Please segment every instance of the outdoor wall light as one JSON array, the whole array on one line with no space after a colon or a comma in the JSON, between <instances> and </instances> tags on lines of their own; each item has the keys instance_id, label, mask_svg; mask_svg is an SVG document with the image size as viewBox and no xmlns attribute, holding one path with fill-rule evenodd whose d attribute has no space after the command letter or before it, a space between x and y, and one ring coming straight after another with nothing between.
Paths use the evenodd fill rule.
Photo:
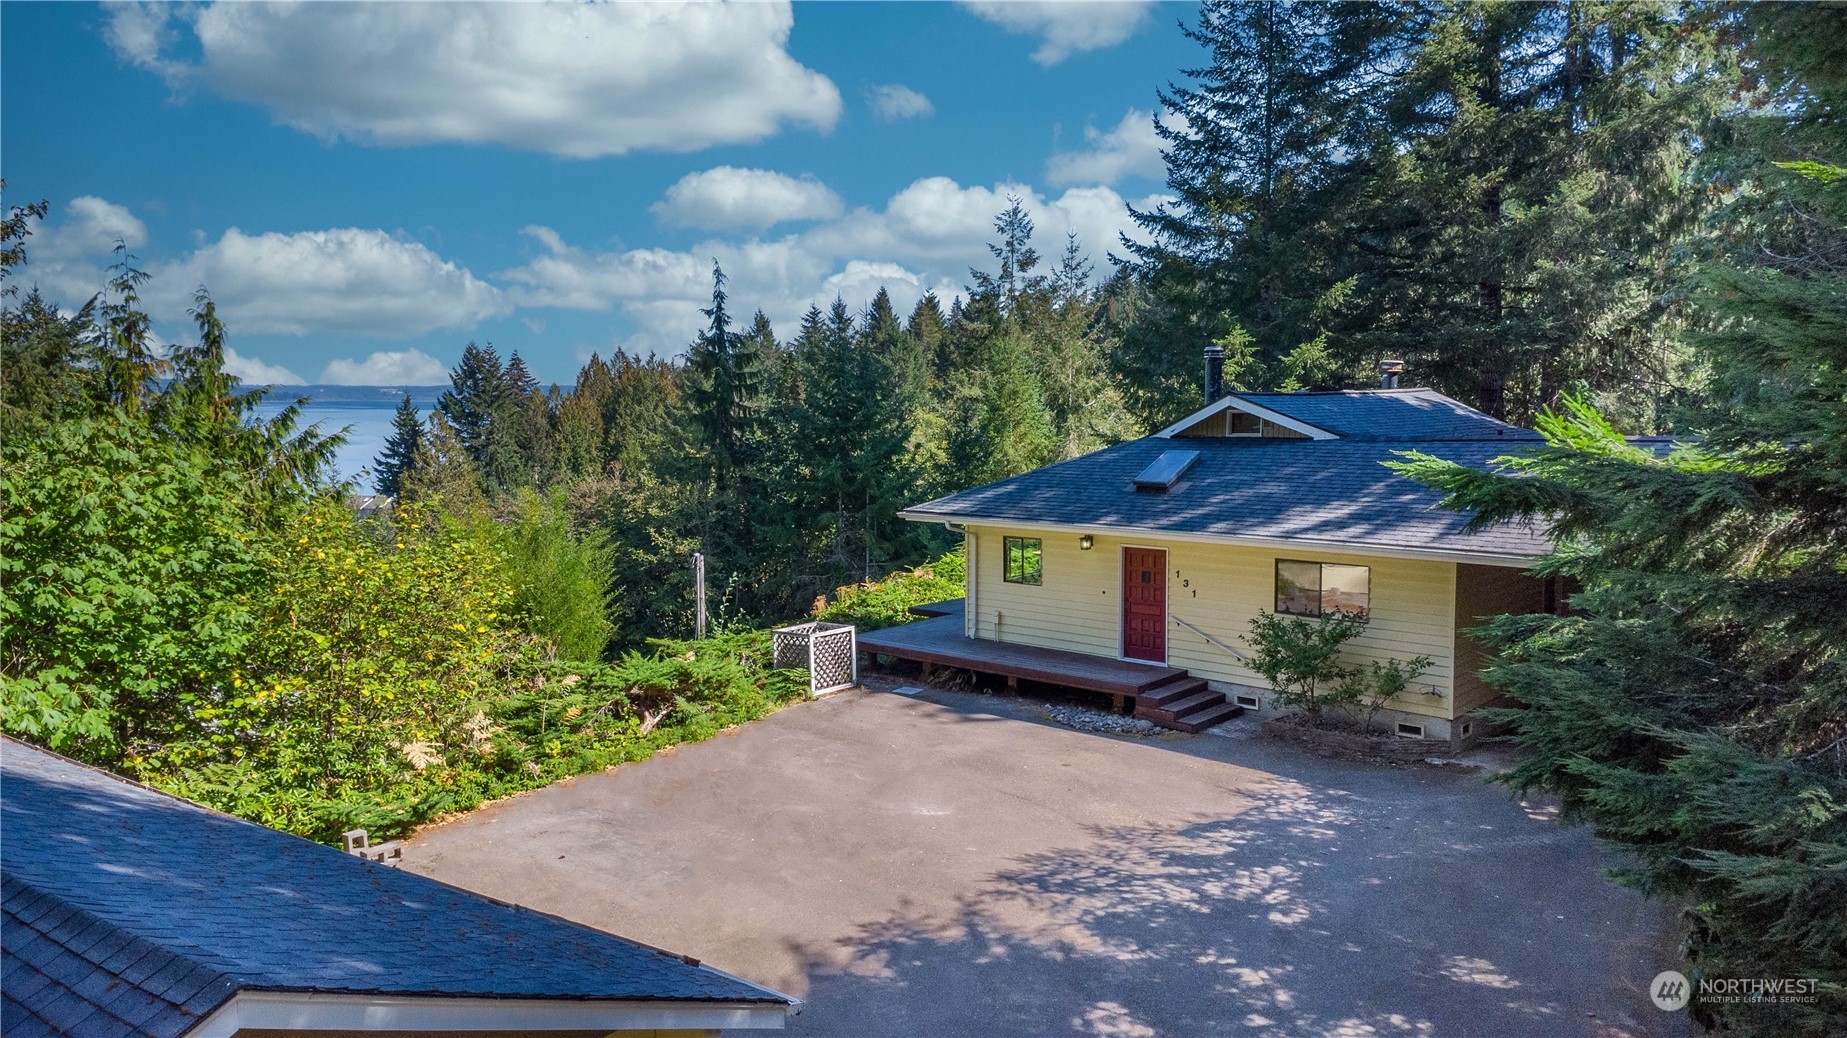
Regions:
<instances>
[{"instance_id":1,"label":"outdoor wall light","mask_svg":"<svg viewBox=\"0 0 1847 1038\"><path fill-rule=\"evenodd\" d=\"M1081 550L1087 551L1092 549L1094 542L1092 535L1085 534L1080 536L1079 541L1079 546Z\"/></svg>"}]
</instances>

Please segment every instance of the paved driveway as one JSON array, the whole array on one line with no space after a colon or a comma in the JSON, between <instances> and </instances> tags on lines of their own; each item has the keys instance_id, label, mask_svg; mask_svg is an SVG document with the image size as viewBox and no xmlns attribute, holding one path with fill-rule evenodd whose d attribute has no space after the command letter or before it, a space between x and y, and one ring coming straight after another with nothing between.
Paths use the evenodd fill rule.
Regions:
<instances>
[{"instance_id":1,"label":"paved driveway","mask_svg":"<svg viewBox=\"0 0 1847 1038\"><path fill-rule=\"evenodd\" d=\"M1663 962L1663 911L1602 878L1600 855L1584 830L1560 828L1550 807L1515 801L1465 768L1367 766L1327 761L1263 742L1208 735L1129 739L1080 733L1041 720L1032 701L931 691L917 697L858 691L792 708L704 743L500 803L418 835L405 850L407 869L695 956L807 1000L791 1030L812 1035L1561 1035L1686 1034L1685 1017L1654 1010L1643 988Z\"/></svg>"}]
</instances>

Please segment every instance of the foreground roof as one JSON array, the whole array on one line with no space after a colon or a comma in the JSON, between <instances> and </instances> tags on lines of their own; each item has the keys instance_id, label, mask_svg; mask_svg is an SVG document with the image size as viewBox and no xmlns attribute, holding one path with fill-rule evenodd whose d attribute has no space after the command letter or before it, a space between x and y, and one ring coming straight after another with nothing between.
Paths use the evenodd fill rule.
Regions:
<instances>
[{"instance_id":1,"label":"foreground roof","mask_svg":"<svg viewBox=\"0 0 1847 1038\"><path fill-rule=\"evenodd\" d=\"M39 1034L181 1036L242 991L628 1002L787 1006L793 1000L696 962L551 916L509 905L203 808L13 740L0 738L0 1030L10 1037Z\"/></svg>"},{"instance_id":2,"label":"foreground roof","mask_svg":"<svg viewBox=\"0 0 1847 1038\"><path fill-rule=\"evenodd\" d=\"M1296 544L1339 551L1432 557L1520 565L1550 553L1551 545L1543 530L1527 525L1509 525L1474 533L1463 532L1469 516L1440 508L1438 494L1384 467L1411 449L1479 468L1516 447L1505 439L1453 441L1304 440L1231 437L1166 438L1154 435L905 509L903 517L920 521L994 522L1082 528L1096 532L1161 534L1251 544ZM1164 493L1136 492L1134 478L1164 453L1177 450L1198 451L1198 460Z\"/></svg>"}]
</instances>

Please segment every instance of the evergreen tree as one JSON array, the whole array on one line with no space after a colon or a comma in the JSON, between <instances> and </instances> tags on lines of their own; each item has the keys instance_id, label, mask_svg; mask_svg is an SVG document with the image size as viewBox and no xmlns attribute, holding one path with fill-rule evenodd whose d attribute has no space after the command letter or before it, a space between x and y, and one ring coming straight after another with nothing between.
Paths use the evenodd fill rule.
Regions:
<instances>
[{"instance_id":1,"label":"evergreen tree","mask_svg":"<svg viewBox=\"0 0 1847 1038\"><path fill-rule=\"evenodd\" d=\"M706 331L693 345L688 355L688 401L691 406L699 450L712 479L724 484L739 466L745 444L751 432L755 400L761 377L754 343L732 330L723 271L714 263L712 305L700 311L710 321Z\"/></svg>"},{"instance_id":2,"label":"evergreen tree","mask_svg":"<svg viewBox=\"0 0 1847 1038\"><path fill-rule=\"evenodd\" d=\"M656 470L677 444L675 437L676 420L686 408L680 373L665 361L652 358L646 360L619 350L604 371L605 378L590 387L602 404L605 464L634 477Z\"/></svg>"},{"instance_id":3,"label":"evergreen tree","mask_svg":"<svg viewBox=\"0 0 1847 1038\"><path fill-rule=\"evenodd\" d=\"M1523 706L1503 715L1529 753L1506 781L1561 793L1568 812L1632 856L1622 875L1643 889L1688 906L1687 973L1699 977L1806 977L1819 982L1815 1005L1770 1001L1693 1006L1705 1022L1742 1035L1833 1034L1847 1030L1847 680L1839 608L1847 596L1847 336L1847 199L1838 186L1847 178L1847 22L1838 6L1768 5L1743 14L1755 37L1752 71L1765 90L1735 127L1734 146L1714 164L1735 193L1719 255L1690 291L1718 391L1690 425L1698 435L1666 453L1652 444L1627 442L1588 404L1575 400L1542 423L1547 445L1500 475L1415 458L1406 470L1489 522L1531 519L1548 525L1561 551L1541 568L1581 582L1571 615L1498 617L1489 630L1503 657L1487 673Z\"/></svg>"},{"instance_id":4,"label":"evergreen tree","mask_svg":"<svg viewBox=\"0 0 1847 1038\"><path fill-rule=\"evenodd\" d=\"M1327 306L1330 351L1353 371L1383 356L1403 357L1421 380L1497 416L1519 419L1557 402L1566 390L1591 393L1635 423L1652 426L1664 387L1684 379L1684 359L1665 334L1672 248L1700 213L1705 195L1685 188L1696 141L1726 99L1728 60L1717 54L1706 10L1646 4L1511 4L1395 8L1384 35L1365 44L1374 64L1396 65L1377 121L1347 172L1341 205L1333 207L1343 294Z\"/></svg>"},{"instance_id":5,"label":"evergreen tree","mask_svg":"<svg viewBox=\"0 0 1847 1038\"><path fill-rule=\"evenodd\" d=\"M595 397L582 389L582 377L578 388L565 394L557 407L557 426L554 442L554 466L559 478L568 483L582 480L602 473L604 434L601 409ZM592 363L602 365L600 359L593 356Z\"/></svg>"},{"instance_id":6,"label":"evergreen tree","mask_svg":"<svg viewBox=\"0 0 1847 1038\"><path fill-rule=\"evenodd\" d=\"M452 516L474 516L486 511L486 501L477 470L456 428L450 424L445 412L439 408L431 411L411 465L400 477L400 496L405 503L436 502Z\"/></svg>"},{"instance_id":7,"label":"evergreen tree","mask_svg":"<svg viewBox=\"0 0 1847 1038\"><path fill-rule=\"evenodd\" d=\"M930 360L934 380L940 381L947 376L952 365L952 359L945 348L947 341L947 321L938 298L933 291L926 291L915 306L906 323L906 330L918 344L925 357Z\"/></svg>"},{"instance_id":8,"label":"evergreen tree","mask_svg":"<svg viewBox=\"0 0 1847 1038\"><path fill-rule=\"evenodd\" d=\"M1001 240L988 244L989 251L999 262L999 270L993 274L970 269L975 294L992 298L1004 316L1017 322L1031 320L1030 301L1044 291L1046 277L1032 273L1041 260L1031 243L1035 227L1020 198L1009 196L1009 206L996 217L994 228ZM1027 305L1027 312L1022 311L1023 303Z\"/></svg>"},{"instance_id":9,"label":"evergreen tree","mask_svg":"<svg viewBox=\"0 0 1847 1038\"><path fill-rule=\"evenodd\" d=\"M1322 216L1340 192L1329 186L1341 172L1349 138L1363 123L1357 78L1366 66L1351 40L1364 39L1372 18L1361 5L1208 2L1186 35L1208 53L1211 63L1184 71L1192 84L1171 84L1160 96L1163 114L1154 127L1166 146L1167 184L1178 200L1133 215L1152 240L1146 245L1124 242L1151 297L1114 362L1140 390L1136 401L1144 419L1158 425L1199 405L1198 367L1203 347L1239 324L1257 339L1257 364L1274 364L1301 342L1315 335L1315 306L1333 286Z\"/></svg>"},{"instance_id":10,"label":"evergreen tree","mask_svg":"<svg viewBox=\"0 0 1847 1038\"><path fill-rule=\"evenodd\" d=\"M395 497L401 493L403 477L412 470L423 436L422 423L410 397L406 394L394 413L393 432L374 464L375 486L380 494Z\"/></svg>"},{"instance_id":11,"label":"evergreen tree","mask_svg":"<svg viewBox=\"0 0 1847 1038\"><path fill-rule=\"evenodd\" d=\"M450 373L451 389L440 396L437 407L470 459L484 473L490 468L491 430L496 416L504 413L512 397L501 360L490 342L484 348L471 341L465 347L458 365Z\"/></svg>"},{"instance_id":12,"label":"evergreen tree","mask_svg":"<svg viewBox=\"0 0 1847 1038\"><path fill-rule=\"evenodd\" d=\"M540 389L539 383L530 373L520 354L515 349L507 362L503 377L510 394L522 400Z\"/></svg>"},{"instance_id":13,"label":"evergreen tree","mask_svg":"<svg viewBox=\"0 0 1847 1038\"><path fill-rule=\"evenodd\" d=\"M972 486L1024 472L1048 463L1058 456L1059 444L1032 359L1029 345L1017 335L1003 335L989 344L986 368L960 379L951 407L949 463L963 485Z\"/></svg>"}]
</instances>

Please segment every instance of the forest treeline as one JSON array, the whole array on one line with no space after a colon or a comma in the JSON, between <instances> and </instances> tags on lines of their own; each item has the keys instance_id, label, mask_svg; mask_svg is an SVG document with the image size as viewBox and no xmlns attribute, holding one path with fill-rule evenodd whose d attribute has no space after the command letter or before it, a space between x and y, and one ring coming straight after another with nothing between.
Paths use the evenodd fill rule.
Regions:
<instances>
[{"instance_id":1,"label":"forest treeline","mask_svg":"<svg viewBox=\"0 0 1847 1038\"><path fill-rule=\"evenodd\" d=\"M944 553L950 534L897 518L905 505L1146 433L1197 407L1202 349L1222 346L1228 384L1251 389L1367 387L1386 356L1407 361L1408 379L1543 432L1545 446L1491 474L1408 457L1403 470L1482 518L1543 523L1561 547L1538 568L1576 581L1569 615L1497 618L1488 633L1502 651L1487 675L1520 705L1502 716L1527 754L1509 782L1548 792L1624 852L1623 878L1685 907L1685 971L1694 978L1814 978L1814 1002L1717 1005L1695 999L1694 1011L1741 1034L1832 1034L1847 1028L1847 356L1847 8L1840 4L1609 3L1206 3L1186 26L1200 57L1159 95L1171 202L1137 213L1137 241L1064 243L1046 260L1024 203L997 214L990 258L955 299L818 307L787 329L729 297L721 270L684 357L596 357L569 386L540 387L516 353L470 344L432 414L405 408L376 476L398 507L363 519L324 476L333 442L289 409L270 421L223 370L226 329L201 291L193 344L156 345L127 256L103 296L72 312L27 291L29 235L45 206L14 207L5 221L0 584L4 728L262 821L325 837L354 822L389 828L756 716L800 692L764 667L762 625L815 612L873 622L900 618L909 596L951 593L959 563L854 588ZM697 644L647 641L690 633L692 552L706 553L720 637ZM1680 437L1667 457L1623 439L1647 431Z\"/></svg>"}]
</instances>

